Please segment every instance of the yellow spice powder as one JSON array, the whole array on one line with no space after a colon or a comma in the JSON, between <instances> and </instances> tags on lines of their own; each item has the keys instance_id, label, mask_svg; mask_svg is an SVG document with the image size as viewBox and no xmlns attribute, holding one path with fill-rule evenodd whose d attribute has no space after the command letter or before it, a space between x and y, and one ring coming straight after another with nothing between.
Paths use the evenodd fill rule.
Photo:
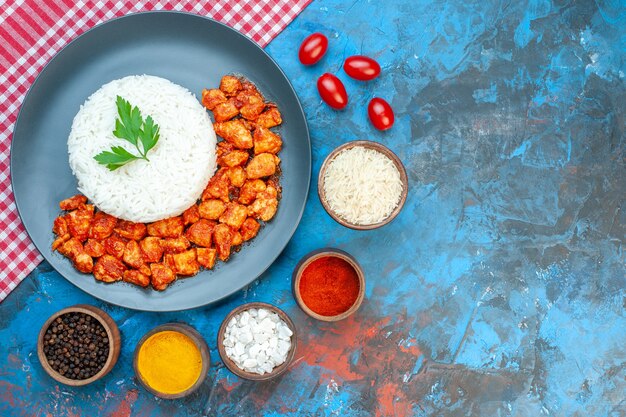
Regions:
<instances>
[{"instance_id":1,"label":"yellow spice powder","mask_svg":"<svg viewBox=\"0 0 626 417\"><path fill-rule=\"evenodd\" d=\"M174 394L179 393L191 387L199 378L202 367L202 360L200 351L191 338L181 333L174 331L163 331L150 336L139 349L137 366L143 381L155 390L165 394Z\"/></svg>"}]
</instances>

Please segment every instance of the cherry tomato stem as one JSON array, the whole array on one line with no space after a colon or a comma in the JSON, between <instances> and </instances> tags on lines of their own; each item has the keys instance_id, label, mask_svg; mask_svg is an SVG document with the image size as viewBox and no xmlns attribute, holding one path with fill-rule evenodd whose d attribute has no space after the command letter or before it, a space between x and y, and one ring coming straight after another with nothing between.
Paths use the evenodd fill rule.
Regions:
<instances>
[{"instance_id":1,"label":"cherry tomato stem","mask_svg":"<svg viewBox=\"0 0 626 417\"><path fill-rule=\"evenodd\" d=\"M347 57L344 63L344 71L352 78L363 81L368 81L377 77L381 71L380 65L373 59L366 56L358 55Z\"/></svg>"},{"instance_id":2,"label":"cherry tomato stem","mask_svg":"<svg viewBox=\"0 0 626 417\"><path fill-rule=\"evenodd\" d=\"M392 109L388 102L381 98L375 97L370 102L368 106L368 114L371 122L376 129L382 130L386 130L392 127L394 120L394 114Z\"/></svg>"},{"instance_id":3,"label":"cherry tomato stem","mask_svg":"<svg viewBox=\"0 0 626 417\"><path fill-rule=\"evenodd\" d=\"M307 65L312 65L318 62L323 57L327 50L328 46L328 40L326 36L320 33L314 33L304 39L299 50L299 59L302 64Z\"/></svg>"},{"instance_id":4,"label":"cherry tomato stem","mask_svg":"<svg viewBox=\"0 0 626 417\"><path fill-rule=\"evenodd\" d=\"M318 78L317 85L319 93L323 101L327 103L331 107L335 109L344 109L348 103L348 96L345 88L341 80L334 75L329 73L326 73Z\"/></svg>"}]
</instances>

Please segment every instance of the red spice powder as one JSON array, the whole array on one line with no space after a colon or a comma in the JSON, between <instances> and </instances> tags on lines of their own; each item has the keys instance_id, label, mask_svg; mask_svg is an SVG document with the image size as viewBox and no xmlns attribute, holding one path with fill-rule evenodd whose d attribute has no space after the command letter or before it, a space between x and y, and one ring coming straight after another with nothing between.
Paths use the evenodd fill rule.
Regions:
<instances>
[{"instance_id":1,"label":"red spice powder","mask_svg":"<svg viewBox=\"0 0 626 417\"><path fill-rule=\"evenodd\" d=\"M316 313L323 316L335 316L348 310L355 302L359 294L360 287L358 275L352 265L340 258L329 256L316 259L307 266L303 271L299 285L300 294L305 304Z\"/></svg>"}]
</instances>

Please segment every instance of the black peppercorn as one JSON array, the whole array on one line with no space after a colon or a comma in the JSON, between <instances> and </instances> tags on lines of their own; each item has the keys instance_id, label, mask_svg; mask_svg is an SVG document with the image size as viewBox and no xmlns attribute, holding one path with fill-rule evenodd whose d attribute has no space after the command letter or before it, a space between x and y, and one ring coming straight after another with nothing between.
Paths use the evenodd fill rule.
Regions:
<instances>
[{"instance_id":1,"label":"black peppercorn","mask_svg":"<svg viewBox=\"0 0 626 417\"><path fill-rule=\"evenodd\" d=\"M109 342L107 334L101 323L88 314L80 313L67 313L54 320L44 334L44 353L50 366L60 374L69 378L80 380L90 378L101 370L107 360L109 349Z\"/></svg>"}]
</instances>

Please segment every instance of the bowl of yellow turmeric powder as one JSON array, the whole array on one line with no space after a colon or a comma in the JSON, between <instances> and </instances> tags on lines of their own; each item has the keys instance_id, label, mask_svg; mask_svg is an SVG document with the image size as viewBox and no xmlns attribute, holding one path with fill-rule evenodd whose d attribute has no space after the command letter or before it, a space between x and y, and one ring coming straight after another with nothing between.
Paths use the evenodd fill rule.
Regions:
<instances>
[{"instance_id":1,"label":"bowl of yellow turmeric powder","mask_svg":"<svg viewBox=\"0 0 626 417\"><path fill-rule=\"evenodd\" d=\"M205 380L210 364L210 356L208 346L200 334L193 327L180 323L168 323L156 327L142 337L136 347L133 364L136 376L139 381L147 391L161 398L168 399L182 398L194 392Z\"/></svg>"}]
</instances>

